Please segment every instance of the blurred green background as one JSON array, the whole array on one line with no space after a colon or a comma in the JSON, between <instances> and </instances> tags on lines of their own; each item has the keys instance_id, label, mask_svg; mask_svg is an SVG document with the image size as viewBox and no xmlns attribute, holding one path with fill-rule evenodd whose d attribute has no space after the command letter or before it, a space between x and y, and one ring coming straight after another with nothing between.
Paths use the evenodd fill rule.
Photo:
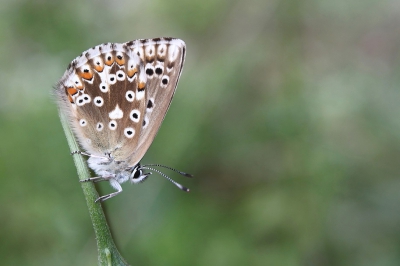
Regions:
<instances>
[{"instance_id":1,"label":"blurred green background","mask_svg":"<svg viewBox=\"0 0 400 266\"><path fill-rule=\"evenodd\" d=\"M123 184L124 192L103 204L116 242L124 257L134 265L400 265L400 74L400 2L396 0L379 1L313 0L255 0L241 1L205 0L107 1L1 0L0 5L0 94L0 259L2 265L97 265L97 253L94 234L76 172L51 94L52 87L62 75L70 61L89 47L105 42L125 42L133 39L169 36L183 39L187 45L187 59L175 98L158 135L144 159L143 163L162 163L194 174L197 178L189 179L167 172L173 178L191 189L189 194L183 193L164 179L154 175L142 185ZM113 191L107 183L98 187L101 194Z\"/></svg>"}]
</instances>

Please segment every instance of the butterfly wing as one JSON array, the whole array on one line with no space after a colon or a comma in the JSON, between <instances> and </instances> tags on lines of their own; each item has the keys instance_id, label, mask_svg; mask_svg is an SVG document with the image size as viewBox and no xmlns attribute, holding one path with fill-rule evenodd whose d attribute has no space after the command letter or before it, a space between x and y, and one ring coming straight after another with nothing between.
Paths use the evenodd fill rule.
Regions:
<instances>
[{"instance_id":1,"label":"butterfly wing","mask_svg":"<svg viewBox=\"0 0 400 266\"><path fill-rule=\"evenodd\" d=\"M56 88L56 95L60 107L67 115L77 138L84 149L93 155L102 156L109 153L116 161L124 161L131 166L136 165L144 155L154 138L165 116L171 101L183 66L185 51L185 44L181 40L169 38L159 38L155 39L138 40L120 44L107 43L91 48L72 61Z\"/></svg>"},{"instance_id":2,"label":"butterfly wing","mask_svg":"<svg viewBox=\"0 0 400 266\"><path fill-rule=\"evenodd\" d=\"M145 115L142 124L142 128L137 148L132 155L130 161L130 165L136 165L142 158L153 141L169 108L181 74L185 58L186 46L182 40L170 38L157 39L137 41L131 45L134 52L139 55L144 67L147 78L146 87Z\"/></svg>"}]
</instances>

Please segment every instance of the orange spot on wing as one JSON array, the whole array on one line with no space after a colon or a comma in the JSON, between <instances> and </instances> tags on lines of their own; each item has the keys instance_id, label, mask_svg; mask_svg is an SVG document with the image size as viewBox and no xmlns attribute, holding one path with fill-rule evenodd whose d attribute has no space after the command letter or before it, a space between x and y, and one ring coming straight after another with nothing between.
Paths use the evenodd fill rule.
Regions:
<instances>
[{"instance_id":1,"label":"orange spot on wing","mask_svg":"<svg viewBox=\"0 0 400 266\"><path fill-rule=\"evenodd\" d=\"M80 72L79 75L80 77L87 80L91 80L93 78L93 74L90 72Z\"/></svg>"},{"instance_id":2,"label":"orange spot on wing","mask_svg":"<svg viewBox=\"0 0 400 266\"><path fill-rule=\"evenodd\" d=\"M143 90L145 87L146 83L144 82L139 82L138 87L139 90Z\"/></svg>"},{"instance_id":3,"label":"orange spot on wing","mask_svg":"<svg viewBox=\"0 0 400 266\"><path fill-rule=\"evenodd\" d=\"M76 94L77 92L78 94L78 90L77 89L73 87L71 87L67 88L67 90L68 94L72 96Z\"/></svg>"},{"instance_id":4,"label":"orange spot on wing","mask_svg":"<svg viewBox=\"0 0 400 266\"><path fill-rule=\"evenodd\" d=\"M101 72L103 71L104 67L102 66L96 66L94 67L96 71Z\"/></svg>"},{"instance_id":5,"label":"orange spot on wing","mask_svg":"<svg viewBox=\"0 0 400 266\"><path fill-rule=\"evenodd\" d=\"M115 59L115 60L117 63L117 64L121 66L125 64L125 59L123 56L120 60L118 57L118 55Z\"/></svg>"},{"instance_id":6,"label":"orange spot on wing","mask_svg":"<svg viewBox=\"0 0 400 266\"><path fill-rule=\"evenodd\" d=\"M128 77L132 78L138 71L137 68L133 68L133 69L127 71L127 73Z\"/></svg>"},{"instance_id":7,"label":"orange spot on wing","mask_svg":"<svg viewBox=\"0 0 400 266\"><path fill-rule=\"evenodd\" d=\"M104 61L107 66L111 66L114 62L114 57L110 55L105 55L105 61Z\"/></svg>"},{"instance_id":8,"label":"orange spot on wing","mask_svg":"<svg viewBox=\"0 0 400 266\"><path fill-rule=\"evenodd\" d=\"M72 96L68 94L68 101L69 99L70 103L74 103L74 101L72 97L70 97Z\"/></svg>"}]
</instances>

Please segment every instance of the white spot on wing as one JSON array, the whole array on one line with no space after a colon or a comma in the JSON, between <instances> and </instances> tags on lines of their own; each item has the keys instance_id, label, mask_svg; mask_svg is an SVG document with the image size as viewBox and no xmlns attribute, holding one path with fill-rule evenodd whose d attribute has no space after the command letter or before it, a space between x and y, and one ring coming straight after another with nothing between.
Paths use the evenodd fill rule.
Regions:
<instances>
[{"instance_id":1,"label":"white spot on wing","mask_svg":"<svg viewBox=\"0 0 400 266\"><path fill-rule=\"evenodd\" d=\"M84 99L84 95L81 95L77 97L76 102L77 106L82 106L86 104L86 101Z\"/></svg>"},{"instance_id":2,"label":"white spot on wing","mask_svg":"<svg viewBox=\"0 0 400 266\"><path fill-rule=\"evenodd\" d=\"M87 121L84 119L80 119L79 123L81 127L82 126L83 127L87 125Z\"/></svg>"},{"instance_id":3,"label":"white spot on wing","mask_svg":"<svg viewBox=\"0 0 400 266\"><path fill-rule=\"evenodd\" d=\"M119 108L118 104L117 104L114 110L109 113L109 118L114 120L115 119L121 119L123 116L123 111Z\"/></svg>"},{"instance_id":4,"label":"white spot on wing","mask_svg":"<svg viewBox=\"0 0 400 266\"><path fill-rule=\"evenodd\" d=\"M133 91L129 90L127 91L125 96L127 101L132 102L134 101L135 95Z\"/></svg>"},{"instance_id":5,"label":"white spot on wing","mask_svg":"<svg viewBox=\"0 0 400 266\"><path fill-rule=\"evenodd\" d=\"M158 47L158 54L159 56L164 57L166 55L167 47L165 44L160 44Z\"/></svg>"},{"instance_id":6,"label":"white spot on wing","mask_svg":"<svg viewBox=\"0 0 400 266\"><path fill-rule=\"evenodd\" d=\"M160 85L162 88L166 88L169 82L169 77L166 75L165 75L161 78Z\"/></svg>"},{"instance_id":7,"label":"white spot on wing","mask_svg":"<svg viewBox=\"0 0 400 266\"><path fill-rule=\"evenodd\" d=\"M125 75L124 71L120 70L119 69L116 73L116 77L118 81L123 81L125 79Z\"/></svg>"},{"instance_id":8,"label":"white spot on wing","mask_svg":"<svg viewBox=\"0 0 400 266\"><path fill-rule=\"evenodd\" d=\"M173 44L172 43L169 47L168 53L168 57L169 61L174 61L176 60L178 56L179 50L178 46L177 46Z\"/></svg>"},{"instance_id":9,"label":"white spot on wing","mask_svg":"<svg viewBox=\"0 0 400 266\"><path fill-rule=\"evenodd\" d=\"M117 127L117 122L115 120L111 120L109 123L109 125L108 125L110 130L115 130Z\"/></svg>"},{"instance_id":10,"label":"white spot on wing","mask_svg":"<svg viewBox=\"0 0 400 266\"><path fill-rule=\"evenodd\" d=\"M108 76L108 80L109 84L113 85L114 84L116 83L116 75L114 74L109 74Z\"/></svg>"},{"instance_id":11,"label":"white spot on wing","mask_svg":"<svg viewBox=\"0 0 400 266\"><path fill-rule=\"evenodd\" d=\"M104 125L100 122L98 123L97 123L96 127L97 131L102 131L104 127Z\"/></svg>"},{"instance_id":12,"label":"white spot on wing","mask_svg":"<svg viewBox=\"0 0 400 266\"><path fill-rule=\"evenodd\" d=\"M109 88L109 85L107 83L103 82L101 83L100 83L99 87L102 92L104 93L108 92Z\"/></svg>"},{"instance_id":13,"label":"white spot on wing","mask_svg":"<svg viewBox=\"0 0 400 266\"><path fill-rule=\"evenodd\" d=\"M132 138L135 134L135 130L133 128L129 127L127 128L125 128L124 131L124 135L128 138Z\"/></svg>"},{"instance_id":14,"label":"white spot on wing","mask_svg":"<svg viewBox=\"0 0 400 266\"><path fill-rule=\"evenodd\" d=\"M103 106L104 102L103 98L100 96L96 96L94 99L94 104L99 107Z\"/></svg>"},{"instance_id":15,"label":"white spot on wing","mask_svg":"<svg viewBox=\"0 0 400 266\"><path fill-rule=\"evenodd\" d=\"M136 99L139 100L143 99L145 95L145 90L140 90L142 91L137 91L136 95Z\"/></svg>"},{"instance_id":16,"label":"white spot on wing","mask_svg":"<svg viewBox=\"0 0 400 266\"><path fill-rule=\"evenodd\" d=\"M129 118L134 122L137 122L135 123L139 122L140 118L140 111L136 109L135 109L131 111L130 114Z\"/></svg>"}]
</instances>

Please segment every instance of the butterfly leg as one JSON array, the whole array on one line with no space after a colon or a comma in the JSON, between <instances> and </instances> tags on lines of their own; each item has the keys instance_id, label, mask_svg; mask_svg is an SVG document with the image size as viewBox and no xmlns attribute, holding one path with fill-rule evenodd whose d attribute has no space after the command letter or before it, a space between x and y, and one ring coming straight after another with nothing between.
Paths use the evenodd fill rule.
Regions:
<instances>
[{"instance_id":1,"label":"butterfly leg","mask_svg":"<svg viewBox=\"0 0 400 266\"><path fill-rule=\"evenodd\" d=\"M94 155L84 152L78 150L76 151L71 152L71 155L77 154L86 156L91 157L100 158L109 160L111 158L107 157Z\"/></svg>"},{"instance_id":2,"label":"butterfly leg","mask_svg":"<svg viewBox=\"0 0 400 266\"><path fill-rule=\"evenodd\" d=\"M117 195L122 192L122 188L118 181L114 179L109 179L111 186L118 190L117 191L100 197L98 199L97 198L95 202L102 201L104 201L113 197Z\"/></svg>"},{"instance_id":3,"label":"butterfly leg","mask_svg":"<svg viewBox=\"0 0 400 266\"><path fill-rule=\"evenodd\" d=\"M87 179L81 180L79 181L82 182L90 182L97 183L97 182L109 180L109 178L105 177L92 177Z\"/></svg>"}]
</instances>

